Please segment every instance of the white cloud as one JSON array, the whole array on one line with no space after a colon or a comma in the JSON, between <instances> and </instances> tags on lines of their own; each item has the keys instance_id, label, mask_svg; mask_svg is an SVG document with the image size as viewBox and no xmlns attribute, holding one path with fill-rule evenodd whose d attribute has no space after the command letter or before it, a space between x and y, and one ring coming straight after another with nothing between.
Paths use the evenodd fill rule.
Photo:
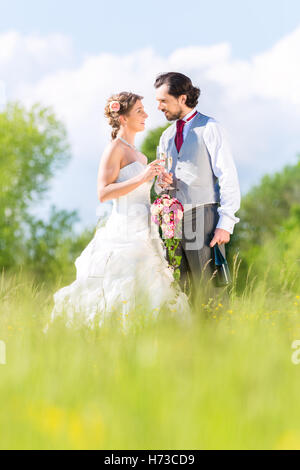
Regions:
<instances>
[{"instance_id":1,"label":"white cloud","mask_svg":"<svg viewBox=\"0 0 300 470\"><path fill-rule=\"evenodd\" d=\"M12 32L0 36L0 79L10 82L6 89L10 98L19 98L29 105L38 100L47 105L53 105L58 116L65 121L72 145L74 158L63 177L55 180L52 196L55 203L64 198L59 205L70 208L79 207L83 221L93 223L97 204L95 185L98 162L102 151L109 139L110 132L103 115L105 100L113 92L125 90L135 91L145 97L144 104L149 115L148 128L165 123L162 113L157 112L153 84L155 76L160 72L173 70L186 73L201 90L199 109L204 113L217 118L227 129L240 176L242 189L247 189L265 172L280 169L283 164L295 161L296 152L300 149L299 140L300 104L300 28L283 38L270 49L247 60L232 59L230 43L223 43L212 46L192 46L176 50L166 59L149 48L125 55L103 54L85 57L80 64L75 65L74 53L70 39L62 35L52 35L45 37L25 36ZM139 136L139 143L143 136Z\"/></svg>"},{"instance_id":2,"label":"white cloud","mask_svg":"<svg viewBox=\"0 0 300 470\"><path fill-rule=\"evenodd\" d=\"M74 62L74 55L72 51L72 43L71 39L62 34L57 33L44 36L39 36L35 34L25 35L15 31L9 31L0 35L0 78L6 82L8 92L14 95L18 92L18 87L24 83L35 83L46 75L55 71L61 68L70 67Z\"/></svg>"},{"instance_id":3,"label":"white cloud","mask_svg":"<svg viewBox=\"0 0 300 470\"><path fill-rule=\"evenodd\" d=\"M179 49L178 49L172 53L169 59L169 64L175 68L186 68L184 67L191 68L192 67L199 71L204 71L208 68L222 64L226 64L230 60L231 50L230 44L226 43L216 45L207 47L208 46L191 46Z\"/></svg>"}]
</instances>

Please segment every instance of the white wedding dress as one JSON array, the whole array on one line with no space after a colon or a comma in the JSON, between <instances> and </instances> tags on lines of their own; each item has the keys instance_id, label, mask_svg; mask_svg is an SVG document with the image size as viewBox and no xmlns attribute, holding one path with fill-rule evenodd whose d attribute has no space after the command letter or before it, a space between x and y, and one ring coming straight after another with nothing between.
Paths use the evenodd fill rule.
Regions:
<instances>
[{"instance_id":1,"label":"white wedding dress","mask_svg":"<svg viewBox=\"0 0 300 470\"><path fill-rule=\"evenodd\" d=\"M64 312L67 316L67 324L71 326L73 319L79 316L87 325L95 325L95 318L99 327L103 324L106 318L111 315L119 315L122 327L126 330L127 324L139 312L137 302L144 298L138 294L146 295L147 302L142 305L142 309L147 309L146 314L155 317L159 314L161 307L166 307L171 314L189 323L191 316L189 301L187 296L174 281L173 274L165 257L164 246L163 242L159 235L158 226L151 221L150 208L150 191L153 181L148 181L127 194L113 200L113 209L104 226L97 228L92 239L75 261L76 271L76 280L71 284L58 290L54 295L54 307L51 313L51 321ZM121 182L133 177L143 170L145 165L139 161L135 161L121 168L116 182Z\"/></svg>"}]
</instances>

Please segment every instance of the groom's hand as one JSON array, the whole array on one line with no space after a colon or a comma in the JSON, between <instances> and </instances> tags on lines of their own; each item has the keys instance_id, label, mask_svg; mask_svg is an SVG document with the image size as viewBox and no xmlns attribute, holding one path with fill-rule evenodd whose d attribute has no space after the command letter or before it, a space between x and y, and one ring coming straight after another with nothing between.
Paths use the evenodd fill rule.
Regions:
<instances>
[{"instance_id":1,"label":"groom's hand","mask_svg":"<svg viewBox=\"0 0 300 470\"><path fill-rule=\"evenodd\" d=\"M214 234L214 236L210 243L210 247L213 247L217 242L218 246L219 244L228 243L230 240L230 233L224 229L216 228Z\"/></svg>"},{"instance_id":2,"label":"groom's hand","mask_svg":"<svg viewBox=\"0 0 300 470\"><path fill-rule=\"evenodd\" d=\"M162 187L170 185L173 183L173 177L172 173L163 172L161 176L161 182L160 184Z\"/></svg>"}]
</instances>

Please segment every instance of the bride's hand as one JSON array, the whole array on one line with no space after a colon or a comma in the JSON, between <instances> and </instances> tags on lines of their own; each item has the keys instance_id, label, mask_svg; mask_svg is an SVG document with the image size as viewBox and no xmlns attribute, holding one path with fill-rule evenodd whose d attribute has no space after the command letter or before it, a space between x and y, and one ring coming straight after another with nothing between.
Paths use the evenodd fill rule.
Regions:
<instances>
[{"instance_id":1,"label":"bride's hand","mask_svg":"<svg viewBox=\"0 0 300 470\"><path fill-rule=\"evenodd\" d=\"M141 174L141 179L142 183L152 180L154 177L159 175L164 171L164 167L159 163L165 161L162 159L156 159L147 165L145 169Z\"/></svg>"}]
</instances>

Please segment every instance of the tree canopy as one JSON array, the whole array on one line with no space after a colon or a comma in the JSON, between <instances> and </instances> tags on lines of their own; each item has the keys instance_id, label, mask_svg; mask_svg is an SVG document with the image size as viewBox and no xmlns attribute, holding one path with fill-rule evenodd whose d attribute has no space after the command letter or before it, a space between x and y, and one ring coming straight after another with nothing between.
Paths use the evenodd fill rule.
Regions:
<instances>
[{"instance_id":1,"label":"tree canopy","mask_svg":"<svg viewBox=\"0 0 300 470\"><path fill-rule=\"evenodd\" d=\"M170 124L166 124L165 126L159 127L156 128L149 131L141 146L141 150L148 158L149 163L156 159L156 150L159 143L159 140L161 135L164 130L168 128Z\"/></svg>"},{"instance_id":2,"label":"tree canopy","mask_svg":"<svg viewBox=\"0 0 300 470\"><path fill-rule=\"evenodd\" d=\"M29 225L33 219L28 213L29 207L39 202L48 189L50 180L55 174L58 169L63 167L70 160L69 146L64 125L57 120L51 108L47 108L36 104L28 111L19 102L9 103L4 111L0 115L0 249L0 267L10 267L22 262L24 258L24 242L30 231Z\"/></svg>"}]
</instances>

